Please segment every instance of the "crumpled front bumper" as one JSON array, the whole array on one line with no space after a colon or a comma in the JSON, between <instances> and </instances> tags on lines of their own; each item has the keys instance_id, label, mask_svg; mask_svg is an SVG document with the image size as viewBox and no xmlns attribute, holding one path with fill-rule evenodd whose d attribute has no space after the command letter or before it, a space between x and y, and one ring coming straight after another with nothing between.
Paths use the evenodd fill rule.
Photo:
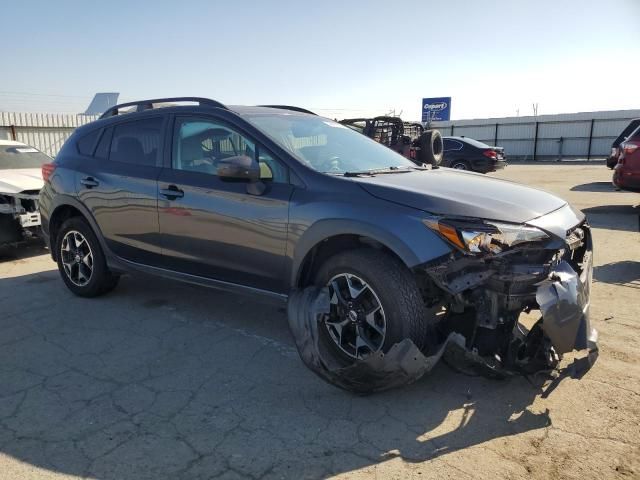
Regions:
<instances>
[{"instance_id":1,"label":"crumpled front bumper","mask_svg":"<svg viewBox=\"0 0 640 480\"><path fill-rule=\"evenodd\" d=\"M560 354L569 352L573 350L584 350L597 351L597 343L598 335L597 330L591 327L589 319L590 297L592 278L592 256L591 251L587 251L583 259L581 272L577 273L567 261L560 262L551 272L548 279L542 282L539 286L536 293L536 300L539 305L542 316L542 329L550 340L556 352Z\"/></svg>"}]
</instances>

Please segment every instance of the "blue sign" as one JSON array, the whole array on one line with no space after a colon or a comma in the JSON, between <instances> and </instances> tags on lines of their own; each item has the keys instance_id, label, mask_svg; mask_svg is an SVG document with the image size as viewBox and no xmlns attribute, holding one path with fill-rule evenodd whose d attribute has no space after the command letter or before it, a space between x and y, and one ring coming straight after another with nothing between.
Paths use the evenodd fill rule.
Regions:
<instances>
[{"instance_id":1,"label":"blue sign","mask_svg":"<svg viewBox=\"0 0 640 480\"><path fill-rule=\"evenodd\" d=\"M435 98L422 98L422 122L439 121L449 121L451 112L451 97L439 97Z\"/></svg>"}]
</instances>

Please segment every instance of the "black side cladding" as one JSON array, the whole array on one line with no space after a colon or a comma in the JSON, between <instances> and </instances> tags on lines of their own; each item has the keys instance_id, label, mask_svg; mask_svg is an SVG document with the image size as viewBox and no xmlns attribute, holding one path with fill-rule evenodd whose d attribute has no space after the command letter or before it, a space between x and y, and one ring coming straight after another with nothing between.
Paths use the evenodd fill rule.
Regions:
<instances>
[{"instance_id":1,"label":"black side cladding","mask_svg":"<svg viewBox=\"0 0 640 480\"><path fill-rule=\"evenodd\" d=\"M290 293L288 305L288 320L299 354L306 366L327 382L340 388L359 394L368 394L390 389L413 383L434 367L449 344L456 344L464 349L465 340L462 335L452 333L439 347L437 352L433 355L425 357L411 340L405 339L391 347L387 354L377 353L365 359L346 366L335 361L333 356L326 351L326 346L320 341L318 326L323 316L329 313L330 299L328 288L309 287Z\"/></svg>"}]
</instances>

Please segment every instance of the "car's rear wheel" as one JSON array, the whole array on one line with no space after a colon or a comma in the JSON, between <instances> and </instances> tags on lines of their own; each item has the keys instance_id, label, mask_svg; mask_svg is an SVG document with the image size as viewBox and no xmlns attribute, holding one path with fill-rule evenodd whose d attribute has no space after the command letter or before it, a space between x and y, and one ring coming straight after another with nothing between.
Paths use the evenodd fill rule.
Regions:
<instances>
[{"instance_id":1,"label":"car's rear wheel","mask_svg":"<svg viewBox=\"0 0 640 480\"><path fill-rule=\"evenodd\" d=\"M464 160L456 160L451 163L450 169L451 168L461 170L471 170L470 166L468 162Z\"/></svg>"},{"instance_id":2,"label":"car's rear wheel","mask_svg":"<svg viewBox=\"0 0 640 480\"><path fill-rule=\"evenodd\" d=\"M330 313L325 316L319 329L321 338L335 354L336 358L346 364L361 360L374 353L381 352L385 353L395 344L408 337L420 349L433 343L428 326L429 319L420 291L411 273L401 262L389 255L373 249L364 249L340 253L330 258L322 265L315 277L316 285L328 287L330 296Z\"/></svg>"},{"instance_id":3,"label":"car's rear wheel","mask_svg":"<svg viewBox=\"0 0 640 480\"><path fill-rule=\"evenodd\" d=\"M93 297L106 293L114 288L118 282L118 277L114 275L108 270L102 249L94 233L85 220L79 217L73 217L64 222L59 231L56 242L58 268L65 284L75 295L86 297Z\"/></svg>"}]
</instances>

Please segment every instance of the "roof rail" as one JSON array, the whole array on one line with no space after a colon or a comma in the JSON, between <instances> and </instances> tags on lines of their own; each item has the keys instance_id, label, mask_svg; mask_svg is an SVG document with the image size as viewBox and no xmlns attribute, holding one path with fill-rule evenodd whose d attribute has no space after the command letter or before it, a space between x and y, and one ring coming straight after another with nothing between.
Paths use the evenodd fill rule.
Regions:
<instances>
[{"instance_id":1,"label":"roof rail","mask_svg":"<svg viewBox=\"0 0 640 480\"><path fill-rule=\"evenodd\" d=\"M125 103L119 104L109 108L99 118L105 118L118 115L119 110L120 108L136 106L136 112L154 109L153 104L183 101L197 102L200 106L208 106L226 109L228 109L226 106L219 102L211 99L199 97L171 97L169 98L165 98L151 99Z\"/></svg>"},{"instance_id":2,"label":"roof rail","mask_svg":"<svg viewBox=\"0 0 640 480\"><path fill-rule=\"evenodd\" d=\"M309 110L300 107L284 105L257 105L260 107L265 107L269 108L282 109L294 111L302 113L305 113L313 115L317 115L317 114Z\"/></svg>"}]
</instances>

